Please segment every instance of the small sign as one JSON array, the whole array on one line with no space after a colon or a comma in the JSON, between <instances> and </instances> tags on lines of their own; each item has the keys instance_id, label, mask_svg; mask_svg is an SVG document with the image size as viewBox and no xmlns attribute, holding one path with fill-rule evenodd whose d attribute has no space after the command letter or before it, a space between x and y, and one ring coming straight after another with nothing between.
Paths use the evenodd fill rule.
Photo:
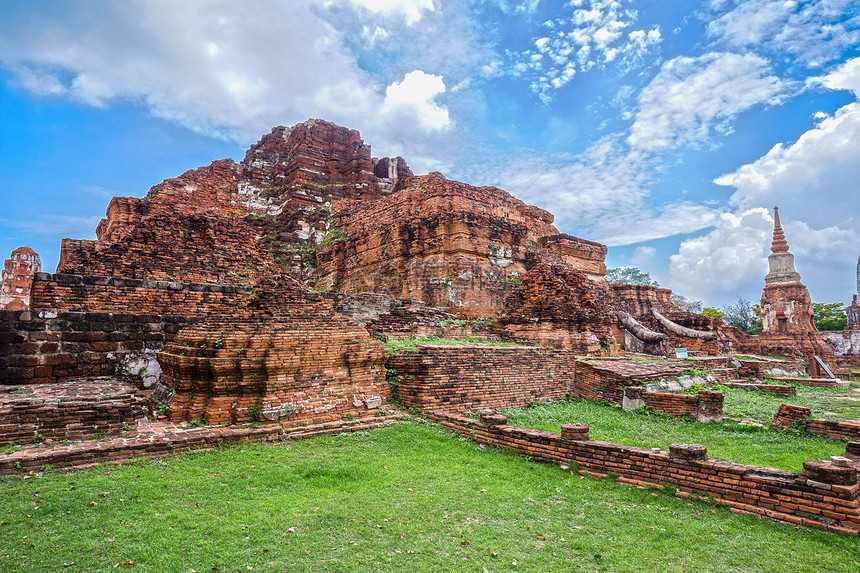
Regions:
<instances>
[{"instance_id":1,"label":"small sign","mask_svg":"<svg viewBox=\"0 0 860 573\"><path fill-rule=\"evenodd\" d=\"M675 357L678 359L687 359L688 357L688 350L685 348L676 348L674 349L675 353Z\"/></svg>"}]
</instances>

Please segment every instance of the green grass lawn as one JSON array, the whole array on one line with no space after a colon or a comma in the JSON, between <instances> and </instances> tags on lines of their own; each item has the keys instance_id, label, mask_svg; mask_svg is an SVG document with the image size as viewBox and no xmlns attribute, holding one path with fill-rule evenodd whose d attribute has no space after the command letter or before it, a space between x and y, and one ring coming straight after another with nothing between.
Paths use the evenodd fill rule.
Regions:
<instances>
[{"instance_id":1,"label":"green grass lawn","mask_svg":"<svg viewBox=\"0 0 860 573\"><path fill-rule=\"evenodd\" d=\"M725 394L724 407L725 415L734 418L740 418L770 424L780 404L786 403L811 408L813 418L840 420L860 419L860 393L854 390L860 387L860 383L854 382L851 387L830 388L808 387L797 384L797 396L786 398L763 392L752 392L726 387L719 387Z\"/></svg>"},{"instance_id":2,"label":"green grass lawn","mask_svg":"<svg viewBox=\"0 0 860 573\"><path fill-rule=\"evenodd\" d=\"M498 449L481 447L426 424L404 423L366 433L277 444L251 444L120 466L104 465L72 474L49 473L37 478L0 477L4 493L0 501L0 571L289 571L293 572L416 571L496 572L507 571L778 571L845 571L860 561L860 543L855 539L733 514L723 508L564 472L552 465L538 465Z\"/></svg>"},{"instance_id":3,"label":"green grass lawn","mask_svg":"<svg viewBox=\"0 0 860 573\"><path fill-rule=\"evenodd\" d=\"M639 447L659 447L665 450L671 443L692 443L706 446L708 457L746 464L801 472L803 461L822 459L845 454L845 442L812 435L797 436L782 431L743 425L733 421L701 423L691 419L681 419L639 411L625 411L615 406L581 400L572 400L502 412L508 416L509 424L560 433L562 424L577 423L589 425L591 439ZM730 410L730 404L735 396L746 399L752 393L730 389L726 394L726 409Z\"/></svg>"}]
</instances>

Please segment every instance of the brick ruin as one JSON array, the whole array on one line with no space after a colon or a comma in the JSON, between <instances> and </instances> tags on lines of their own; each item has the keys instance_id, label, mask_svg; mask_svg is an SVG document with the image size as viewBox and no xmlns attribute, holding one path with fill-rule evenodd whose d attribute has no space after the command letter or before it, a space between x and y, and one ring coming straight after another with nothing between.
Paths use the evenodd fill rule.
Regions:
<instances>
[{"instance_id":1,"label":"brick ruin","mask_svg":"<svg viewBox=\"0 0 860 573\"><path fill-rule=\"evenodd\" d=\"M543 431L507 425L507 418L491 411L481 414L480 421L455 413L436 411L429 414L430 419L461 435L477 442L511 449L532 459L557 462L565 469L575 466L580 473L603 477L612 474L621 482L640 487L661 487L667 484L677 488L677 496L688 498L716 499L736 512L765 516L778 521L855 535L860 531L860 489L856 464L860 459L860 442L848 442L845 456L835 456L829 461L805 461L802 474L708 459L705 445L671 444L668 451L631 447L591 439L588 425L564 424L560 435Z\"/></svg>"},{"instance_id":2,"label":"brick ruin","mask_svg":"<svg viewBox=\"0 0 860 573\"><path fill-rule=\"evenodd\" d=\"M848 315L847 330L860 330L860 257L858 257L857 270L857 275L856 290L852 298L852 303L848 308Z\"/></svg>"},{"instance_id":3,"label":"brick ruin","mask_svg":"<svg viewBox=\"0 0 860 573\"><path fill-rule=\"evenodd\" d=\"M9 258L4 261L4 266L0 278L0 310L26 310L30 308L31 288L33 276L41 271L41 262L38 254L28 246L17 247L12 251Z\"/></svg>"},{"instance_id":4,"label":"brick ruin","mask_svg":"<svg viewBox=\"0 0 860 573\"><path fill-rule=\"evenodd\" d=\"M318 295L307 292L290 279L270 286L270 279L257 284L244 302L233 308L221 308L193 326L182 330L158 357L164 371L160 382L177 392L171 401L170 416L173 420L198 420L209 425L263 420L319 423L374 414L389 395L384 373L385 352L380 342L372 340L366 330L334 311L332 303Z\"/></svg>"},{"instance_id":5,"label":"brick ruin","mask_svg":"<svg viewBox=\"0 0 860 573\"><path fill-rule=\"evenodd\" d=\"M375 427L388 417L384 405L394 390L402 405L451 411L514 407L570 395L707 421L722 417L722 393L708 391L686 394L648 386L701 366L726 382L724 351L827 354L809 318L809 295L796 272L776 214L773 253L762 305L767 327L761 337L750 337L713 319L685 312L671 303L669 289L637 285L610 285L605 279L607 246L558 232L548 211L528 205L501 189L449 180L438 172L416 177L401 157L375 159L357 131L311 119L292 128L276 127L248 149L242 161L220 160L155 185L143 198L114 197L92 240L63 239L56 273L41 273L37 254L16 249L5 267L1 293L20 294L0 316L0 442L77 439L98 434L117 440L0 457L0 470L43 463L68 466L98 457L121 460L133 455L163 455L174 442L178 449L246 439L278 439ZM518 346L422 346L416 351L390 357L378 339L433 335L513 342ZM594 357L644 351L665 356L680 346L699 357L655 364ZM276 422L278 427L238 428L245 422ZM155 421L152 414L167 405L169 420ZM138 428L137 436L124 436L128 425Z\"/></svg>"},{"instance_id":6,"label":"brick ruin","mask_svg":"<svg viewBox=\"0 0 860 573\"><path fill-rule=\"evenodd\" d=\"M860 365L854 358L860 355L860 258L858 258L856 291L853 295L851 305L846 308L847 318L847 325L844 331L827 332L823 333L824 340L833 347L837 363L846 362L856 366Z\"/></svg>"},{"instance_id":7,"label":"brick ruin","mask_svg":"<svg viewBox=\"0 0 860 573\"><path fill-rule=\"evenodd\" d=\"M766 354L789 355L800 353L804 356L808 354L831 356L833 351L823 340L813 322L814 312L810 295L806 286L801 283L801 278L794 265L794 256L790 252L780 221L778 208L774 206L774 226L771 253L768 258L769 270L765 278L765 285L760 303L763 329L757 340L758 351Z\"/></svg>"}]
</instances>

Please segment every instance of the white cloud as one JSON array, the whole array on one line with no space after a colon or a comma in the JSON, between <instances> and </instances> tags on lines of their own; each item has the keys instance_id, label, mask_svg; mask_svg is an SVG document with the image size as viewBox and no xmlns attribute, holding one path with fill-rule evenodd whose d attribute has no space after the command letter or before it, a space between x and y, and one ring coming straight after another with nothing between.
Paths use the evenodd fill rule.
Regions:
<instances>
[{"instance_id":1,"label":"white cloud","mask_svg":"<svg viewBox=\"0 0 860 573\"><path fill-rule=\"evenodd\" d=\"M569 18L561 18L543 23L545 35L533 39L533 49L510 54L512 58L512 76L526 76L534 93L545 103L550 103L555 91L570 83L578 71L585 72L597 66L603 67L611 63L625 71L642 63L644 57L663 41L658 26L647 29L631 29L637 17L636 11L624 7L631 0L578 0L568 3L571 10Z\"/></svg>"},{"instance_id":2,"label":"white cloud","mask_svg":"<svg viewBox=\"0 0 860 573\"><path fill-rule=\"evenodd\" d=\"M860 103L852 103L841 108L833 115L820 120L814 128L806 132L794 143L776 145L763 157L715 180L717 184L736 187L731 202L742 210L754 206L777 204L788 211L803 215L804 220L815 226L839 225L857 228L860 223L860 193L858 187L860 174Z\"/></svg>"},{"instance_id":3,"label":"white cloud","mask_svg":"<svg viewBox=\"0 0 860 573\"><path fill-rule=\"evenodd\" d=\"M677 201L666 203L655 202L649 191L648 169L634 158L624 153L616 139L604 138L575 158L564 157L554 161L545 157L535 156L527 158L517 157L517 161L501 166L487 166L485 171L476 173L475 180L493 182L523 200L543 207L555 215L555 224L563 232L601 242L613 246L625 245L697 231L712 225L718 213L709 207Z\"/></svg>"},{"instance_id":4,"label":"white cloud","mask_svg":"<svg viewBox=\"0 0 860 573\"><path fill-rule=\"evenodd\" d=\"M398 115L417 120L425 131L436 131L449 129L451 123L447 108L438 104L434 99L445 92L446 88L442 77L425 73L417 69L408 73L401 82L396 82L387 87L383 108L383 115Z\"/></svg>"},{"instance_id":5,"label":"white cloud","mask_svg":"<svg viewBox=\"0 0 860 573\"><path fill-rule=\"evenodd\" d=\"M657 252L656 248L648 246L640 246L635 249L633 254L630 259L633 265L640 268L649 266L654 260L656 258Z\"/></svg>"},{"instance_id":6,"label":"white cloud","mask_svg":"<svg viewBox=\"0 0 860 573\"><path fill-rule=\"evenodd\" d=\"M252 9L230 0L203 0L130 2L124 0L74 5L62 2L42 7L37 18L24 4L6 13L0 31L0 66L7 68L23 88L37 94L68 97L92 106L104 106L120 98L142 103L155 115L198 132L251 143L272 126L264 123L292 125L311 117L324 118L360 130L377 155L397 154L414 159L416 167L439 164L440 147L414 143L445 129L450 123L447 109L433 99L445 92L442 74L424 74L416 61L386 67L383 78L361 69L347 33L360 37L364 26L380 42L387 40L374 26L380 15L404 20L435 13L433 0L400 1L360 0L358 14L345 30L335 26L345 19L312 0L297 0L268 4L265 9ZM471 56L465 39L451 42L466 61ZM448 69L458 69L457 54L446 53ZM345 0L337 0L327 5L358 9Z\"/></svg>"},{"instance_id":7,"label":"white cloud","mask_svg":"<svg viewBox=\"0 0 860 573\"><path fill-rule=\"evenodd\" d=\"M860 57L856 57L847 61L836 69L819 80L821 84L830 89L835 90L847 90L852 91L857 99L860 99Z\"/></svg>"},{"instance_id":8,"label":"white cloud","mask_svg":"<svg viewBox=\"0 0 860 573\"><path fill-rule=\"evenodd\" d=\"M782 82L772 74L766 61L756 56L725 53L716 53L694 58L680 57L667 62L653 80L639 94L639 107L627 141L632 148L649 152L657 152L684 145L702 143L715 133L729 133L734 117L759 103L776 103L783 88Z\"/></svg>"},{"instance_id":9,"label":"white cloud","mask_svg":"<svg viewBox=\"0 0 860 573\"><path fill-rule=\"evenodd\" d=\"M677 254L671 256L669 265L670 279L666 286L691 297L702 300L709 306L720 306L731 302L739 295L748 298L761 290L767 269L766 259L769 249L772 232L772 219L764 208L756 208L737 215L727 213L720 216L716 223L716 228L707 234L683 241Z\"/></svg>"},{"instance_id":10,"label":"white cloud","mask_svg":"<svg viewBox=\"0 0 860 573\"><path fill-rule=\"evenodd\" d=\"M715 3L709 17L717 16L708 25L709 34L717 40L734 49L754 48L771 52L780 56L791 55L793 60L811 66L820 66L837 57L847 48L856 47L860 40L860 4L855 0L829 0L807 1L785 0L735 0L730 10L725 11L725 2Z\"/></svg>"},{"instance_id":11,"label":"white cloud","mask_svg":"<svg viewBox=\"0 0 860 573\"><path fill-rule=\"evenodd\" d=\"M407 25L411 25L419 21L422 17L425 11L435 11L435 4L434 0L346 0L346 3L365 9L375 14L390 17L401 17L405 19ZM329 4L337 3L337 0L328 0Z\"/></svg>"},{"instance_id":12,"label":"white cloud","mask_svg":"<svg viewBox=\"0 0 860 573\"><path fill-rule=\"evenodd\" d=\"M718 306L732 303L738 295L755 302L760 298L768 267L767 258L772 240L773 220L767 209L755 208L737 214L725 213L718 220L715 229L704 235L683 241L677 254L670 256L670 279L666 286L684 294L705 301L705 305ZM781 217L791 252L795 255L795 264L815 301L827 302L850 299L853 287L853 269L860 240L856 231L835 226L815 229L803 222L785 217L793 214L781 211Z\"/></svg>"}]
</instances>

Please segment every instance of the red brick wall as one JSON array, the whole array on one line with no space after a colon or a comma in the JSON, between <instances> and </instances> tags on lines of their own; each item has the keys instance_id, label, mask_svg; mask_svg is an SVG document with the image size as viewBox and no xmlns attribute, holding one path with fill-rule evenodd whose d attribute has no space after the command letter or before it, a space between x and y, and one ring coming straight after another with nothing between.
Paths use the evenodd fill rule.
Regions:
<instances>
[{"instance_id":1,"label":"red brick wall","mask_svg":"<svg viewBox=\"0 0 860 573\"><path fill-rule=\"evenodd\" d=\"M170 281L144 280L88 275L38 273L34 280L32 309L36 311L85 312L102 312L144 314L164 314L199 317L216 306L233 304L250 289L240 286L186 283Z\"/></svg>"},{"instance_id":2,"label":"red brick wall","mask_svg":"<svg viewBox=\"0 0 860 573\"><path fill-rule=\"evenodd\" d=\"M384 365L388 352L361 327L335 311L333 303L314 293L305 292L298 284L290 282L255 286L254 294L237 307L224 307L210 314L201 322L183 330L157 357L162 367L161 383L177 391L169 404L172 421L201 419L210 424L253 420L325 422L364 415L368 411L374 411L389 397Z\"/></svg>"},{"instance_id":3,"label":"red brick wall","mask_svg":"<svg viewBox=\"0 0 860 573\"><path fill-rule=\"evenodd\" d=\"M146 348L160 348L183 327L194 322L194 318L158 315L133 315L123 314L40 311L0 311L0 385L60 383L83 377L114 375L115 364L108 360L108 354L142 350Z\"/></svg>"},{"instance_id":4,"label":"red brick wall","mask_svg":"<svg viewBox=\"0 0 860 573\"><path fill-rule=\"evenodd\" d=\"M486 424L461 415L435 411L428 418L475 441L514 449L519 453L537 459L579 464L581 471L598 475L616 474L622 482L637 485L674 485L680 495L712 496L737 512L757 514L780 521L857 535L860 531L860 487L857 480L857 466L846 458L826 462L814 461L804 462L803 474L707 459L705 446L679 444L670 446L670 451L638 448L587 440L587 427L576 426L561 435L505 425L504 415L489 417Z\"/></svg>"},{"instance_id":5,"label":"red brick wall","mask_svg":"<svg viewBox=\"0 0 860 573\"><path fill-rule=\"evenodd\" d=\"M390 357L385 366L397 371L397 397L402 405L424 408L445 408L455 410L475 410L488 407L505 408L522 407L530 401L558 400L568 393L573 374L575 356L571 352L532 347L498 347L470 345L466 346L422 346L416 351Z\"/></svg>"}]
</instances>

